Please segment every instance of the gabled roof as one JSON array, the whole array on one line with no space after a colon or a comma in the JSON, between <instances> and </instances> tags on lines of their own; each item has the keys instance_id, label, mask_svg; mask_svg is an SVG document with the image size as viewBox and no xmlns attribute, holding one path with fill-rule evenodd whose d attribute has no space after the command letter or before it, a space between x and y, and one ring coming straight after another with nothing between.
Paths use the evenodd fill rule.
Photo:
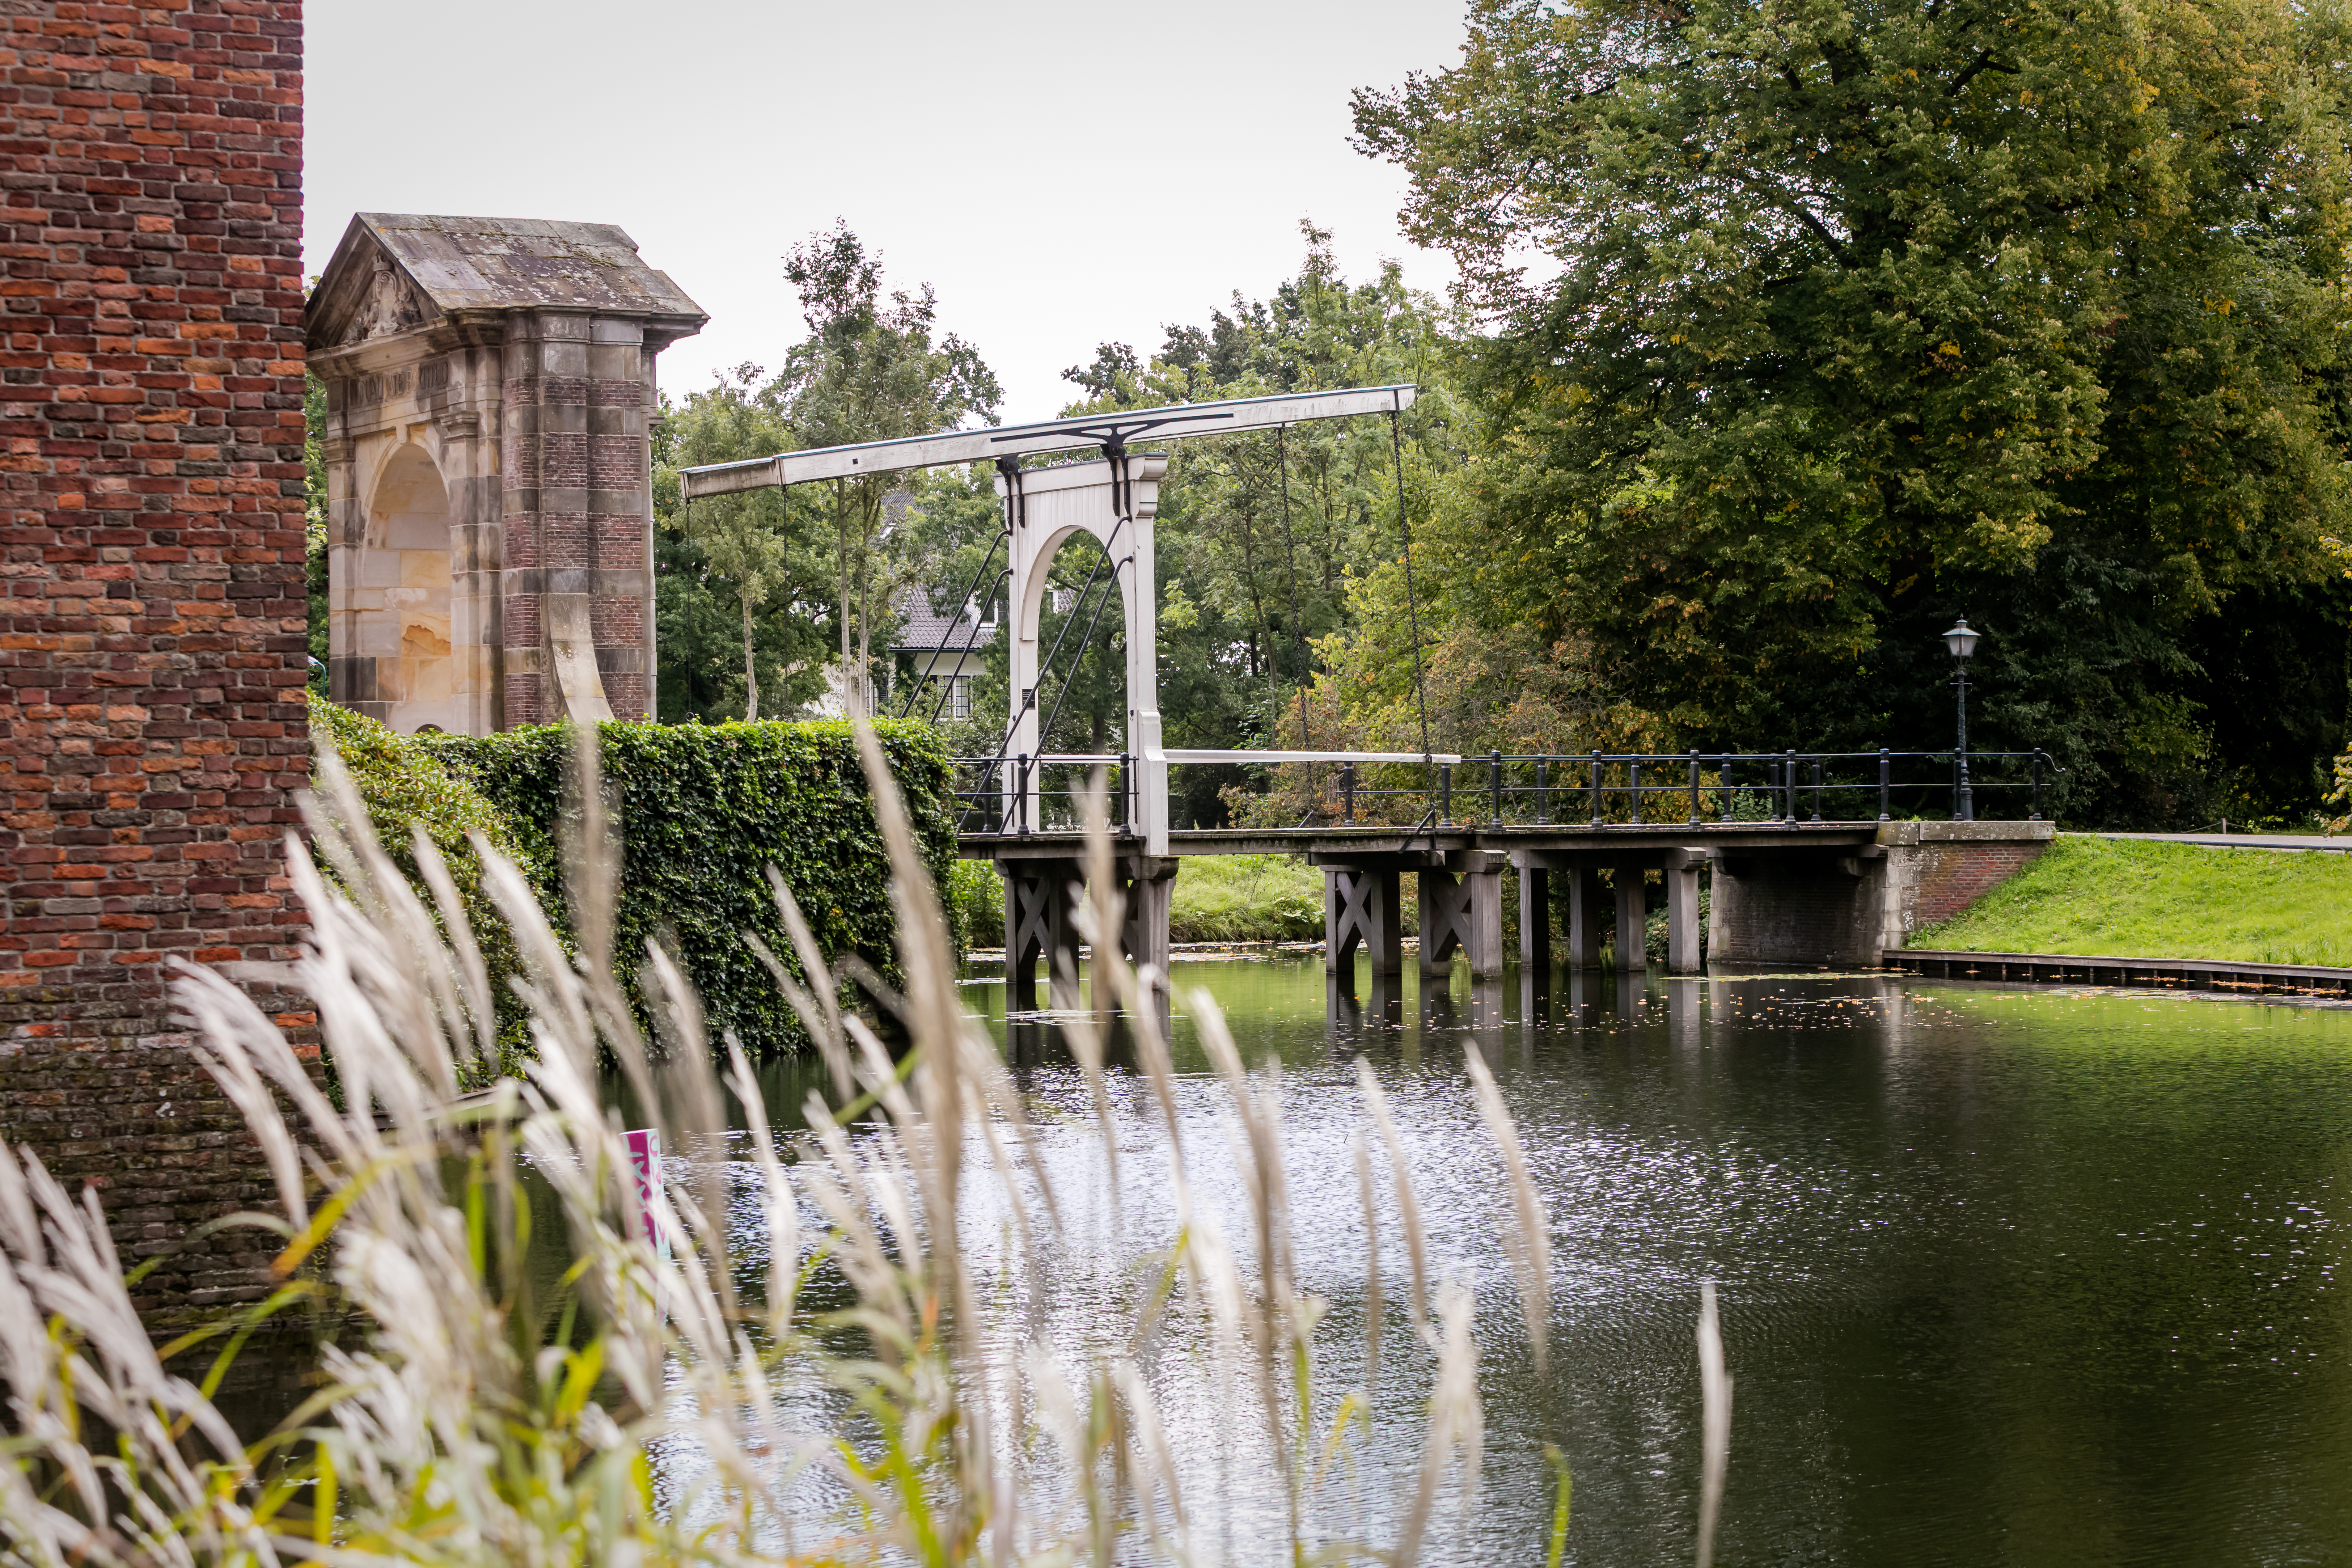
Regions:
<instances>
[{"instance_id":1,"label":"gabled roof","mask_svg":"<svg viewBox=\"0 0 2352 1568\"><path fill-rule=\"evenodd\" d=\"M354 216L310 300L309 331L311 347L320 348L463 312L543 307L577 309L656 320L679 337L698 331L709 316L664 273L643 263L633 239L617 226L551 220L364 213ZM379 289L385 262L407 287Z\"/></svg>"},{"instance_id":2,"label":"gabled roof","mask_svg":"<svg viewBox=\"0 0 2352 1568\"><path fill-rule=\"evenodd\" d=\"M976 624L961 610L954 616L940 616L931 610L928 592L919 587L903 588L895 598L893 606L903 623L891 644L893 650L925 652L969 647L975 652L988 647L996 630L993 620Z\"/></svg>"}]
</instances>

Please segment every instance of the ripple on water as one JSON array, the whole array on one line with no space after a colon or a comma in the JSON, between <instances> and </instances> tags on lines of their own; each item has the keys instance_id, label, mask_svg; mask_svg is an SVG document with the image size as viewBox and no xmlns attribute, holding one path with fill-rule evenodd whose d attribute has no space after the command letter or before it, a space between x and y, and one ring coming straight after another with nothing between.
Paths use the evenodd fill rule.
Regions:
<instances>
[{"instance_id":1,"label":"ripple on water","mask_svg":"<svg viewBox=\"0 0 2352 1568\"><path fill-rule=\"evenodd\" d=\"M1332 1302L1316 1367L1326 1398L1360 1381L1367 1235L1349 1143L1366 1124L1352 1078L1361 1056L1391 1095L1429 1225L1432 1272L1475 1284L1487 1424L1486 1493L1477 1515L1438 1532L1431 1555L1447 1562L1533 1561L1550 1521L1542 1443L1559 1442L1577 1475L1571 1561L1616 1565L1687 1561L1696 1510L1698 1394L1691 1332L1700 1281L1718 1281L1737 1400L1720 1561L1940 1563L2272 1563L2352 1558L2352 1323L2342 1279L2347 1127L2352 1127L2352 1012L2137 993L2057 992L1870 978L1590 981L1557 974L1536 994L1517 984L1373 997L1330 1016L1319 962L1289 958L1188 963L1178 980L1218 998L1249 1061L1278 1060L1299 1279ZM1112 1184L1084 1088L1045 1028L1022 1028L1008 1051L1040 1114L1035 1160L1061 1196L1065 1230L1045 1269L1013 1272L999 1331L1097 1348L1121 1343L1145 1282L1136 1260L1174 1232L1169 1152L1156 1107L1130 1076L1114 1074L1119 1174ZM1195 1491L1241 1559L1280 1537L1266 1437L1226 1418L1233 1404L1202 1358L1172 1341L1146 1347ZM1536 1377L1496 1239L1503 1175L1469 1098L1462 1049L1474 1041L1496 1068L1547 1201L1556 1257L1552 1377ZM1360 1487L1378 1520L1413 1461L1411 1415L1427 1384L1401 1304L1404 1259L1392 1201L1379 1226L1386 1297L1381 1402L1401 1416L1366 1447ZM1186 1165L1202 1206L1245 1214L1224 1095L1195 1047L1180 999L1178 1111ZM1003 1218L981 1202L966 1219L972 1252L985 1263L1006 1245ZM803 1068L772 1068L770 1102L780 1116L808 1090ZM964 991L1003 1037L1002 986Z\"/></svg>"}]
</instances>

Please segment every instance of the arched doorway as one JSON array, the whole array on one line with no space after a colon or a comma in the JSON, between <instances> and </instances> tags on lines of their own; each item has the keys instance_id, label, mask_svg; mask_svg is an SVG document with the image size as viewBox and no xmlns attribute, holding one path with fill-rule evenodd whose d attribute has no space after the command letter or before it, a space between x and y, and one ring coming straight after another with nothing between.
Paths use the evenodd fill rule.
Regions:
<instances>
[{"instance_id":1,"label":"arched doorway","mask_svg":"<svg viewBox=\"0 0 2352 1568\"><path fill-rule=\"evenodd\" d=\"M373 663L373 699L356 704L399 732L413 733L428 725L444 730L466 729L456 698L451 616L452 579L449 500L440 472L422 447L402 446L384 464L369 503L363 545L358 555L346 613L351 620L351 644L364 663Z\"/></svg>"}]
</instances>

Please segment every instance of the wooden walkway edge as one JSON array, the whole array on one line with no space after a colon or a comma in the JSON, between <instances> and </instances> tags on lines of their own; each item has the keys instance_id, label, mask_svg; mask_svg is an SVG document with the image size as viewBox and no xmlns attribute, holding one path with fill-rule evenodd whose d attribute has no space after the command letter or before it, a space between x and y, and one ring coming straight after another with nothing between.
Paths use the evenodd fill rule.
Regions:
<instances>
[{"instance_id":1,"label":"wooden walkway edge","mask_svg":"<svg viewBox=\"0 0 2352 1568\"><path fill-rule=\"evenodd\" d=\"M2126 985L2248 992L2352 994L2352 969L2211 960L1902 949L1887 953L1888 965L1928 977Z\"/></svg>"}]
</instances>

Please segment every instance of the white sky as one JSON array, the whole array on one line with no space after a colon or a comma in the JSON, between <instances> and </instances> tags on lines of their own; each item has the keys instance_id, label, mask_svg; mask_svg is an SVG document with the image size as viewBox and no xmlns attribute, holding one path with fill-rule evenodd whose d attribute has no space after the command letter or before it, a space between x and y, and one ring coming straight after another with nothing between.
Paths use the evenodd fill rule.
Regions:
<instances>
[{"instance_id":1,"label":"white sky","mask_svg":"<svg viewBox=\"0 0 2352 1568\"><path fill-rule=\"evenodd\" d=\"M594 0L414 0L392 9L323 0L308 7L306 272L318 271L359 209L615 222L712 317L709 327L664 353L661 378L674 395L744 359L771 365L804 330L780 260L790 245L840 216L884 255L887 283L935 285L942 325L973 342L1004 383L1008 420L1051 416L1076 389L1057 377L1107 339L1155 350L1162 321L1201 321L1235 289L1261 298L1297 268L1303 215L1333 230L1340 267L1353 278L1394 256L1413 285L1441 289L1452 275L1444 257L1410 248L1395 226L1403 178L1349 147L1349 89L1453 64L1463 36L1461 0L1212 0L1150 7L1045 0L982 4L700 0L627 5Z\"/></svg>"}]
</instances>

